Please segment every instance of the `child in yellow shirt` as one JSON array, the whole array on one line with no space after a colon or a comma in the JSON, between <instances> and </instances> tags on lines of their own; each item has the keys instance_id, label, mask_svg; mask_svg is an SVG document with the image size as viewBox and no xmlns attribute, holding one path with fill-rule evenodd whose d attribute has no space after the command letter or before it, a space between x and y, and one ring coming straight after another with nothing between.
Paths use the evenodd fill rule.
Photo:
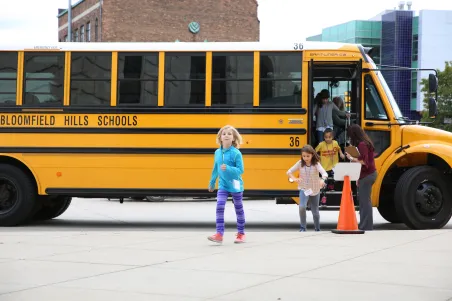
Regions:
<instances>
[{"instance_id":1,"label":"child in yellow shirt","mask_svg":"<svg viewBox=\"0 0 452 301\"><path fill-rule=\"evenodd\" d=\"M339 155L344 161L345 157L338 143L334 138L334 134L332 129L328 128L323 133L324 140L317 146L315 150L320 156L320 162L322 166L328 174L329 178L333 177L333 169L340 159L338 159ZM326 205L326 197L323 195L321 202L322 205ZM332 189L331 184L334 188L334 181L332 185L328 180L328 189Z\"/></svg>"}]
</instances>

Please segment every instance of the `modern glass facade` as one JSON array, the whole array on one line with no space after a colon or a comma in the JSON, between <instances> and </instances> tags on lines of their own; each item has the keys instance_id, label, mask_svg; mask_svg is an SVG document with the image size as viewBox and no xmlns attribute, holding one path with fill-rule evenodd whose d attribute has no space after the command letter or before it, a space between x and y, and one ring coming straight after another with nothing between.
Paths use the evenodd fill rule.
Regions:
<instances>
[{"instance_id":1,"label":"modern glass facade","mask_svg":"<svg viewBox=\"0 0 452 301\"><path fill-rule=\"evenodd\" d=\"M419 38L419 17L415 16L413 19L412 32L412 59L411 68L418 68L418 62L419 42L418 44ZM417 84L418 72L413 71L411 75L411 104L410 108L413 112L417 110L417 103L418 99L417 90Z\"/></svg>"},{"instance_id":2,"label":"modern glass facade","mask_svg":"<svg viewBox=\"0 0 452 301\"><path fill-rule=\"evenodd\" d=\"M307 38L307 41L322 41L352 43L356 43L361 44L366 47L372 47L373 49L371 56L376 64L405 67L412 67L416 68L418 64L418 17L414 17L414 12L410 10L392 10L384 13L376 19L370 20L356 20L323 29L321 34ZM407 71L386 71L381 73L383 74L401 109L404 116L413 119L420 119L420 115L416 112L417 102L417 72Z\"/></svg>"},{"instance_id":3,"label":"modern glass facade","mask_svg":"<svg viewBox=\"0 0 452 301\"><path fill-rule=\"evenodd\" d=\"M326 28L322 30L322 34L307 38L307 41L321 41L332 42L355 43L362 44L363 46L375 48L372 54L375 64L379 64L380 60L380 43L382 31L382 24L378 21L367 21L355 20L342 24Z\"/></svg>"},{"instance_id":4,"label":"modern glass facade","mask_svg":"<svg viewBox=\"0 0 452 301\"><path fill-rule=\"evenodd\" d=\"M401 10L396 10L382 16L381 63L384 66L394 66L411 68L412 64L412 47L413 41L412 37L413 17L413 11ZM404 116L411 118L419 117L419 114L411 112L411 71L383 71L382 73L389 87L393 93Z\"/></svg>"}]
</instances>

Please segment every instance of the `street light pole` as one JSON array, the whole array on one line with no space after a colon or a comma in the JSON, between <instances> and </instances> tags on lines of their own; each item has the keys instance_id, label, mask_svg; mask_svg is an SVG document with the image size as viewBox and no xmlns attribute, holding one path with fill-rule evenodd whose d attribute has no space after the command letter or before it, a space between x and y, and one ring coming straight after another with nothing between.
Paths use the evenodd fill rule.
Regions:
<instances>
[{"instance_id":1,"label":"street light pole","mask_svg":"<svg viewBox=\"0 0 452 301\"><path fill-rule=\"evenodd\" d=\"M71 27L72 21L72 9L71 0L68 0L68 41L71 42L72 42L72 25Z\"/></svg>"}]
</instances>

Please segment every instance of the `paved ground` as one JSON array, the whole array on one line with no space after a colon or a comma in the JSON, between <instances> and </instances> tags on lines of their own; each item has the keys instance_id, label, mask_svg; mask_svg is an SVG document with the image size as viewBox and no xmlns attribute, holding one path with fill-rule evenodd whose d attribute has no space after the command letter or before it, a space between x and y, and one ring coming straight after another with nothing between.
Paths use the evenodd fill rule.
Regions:
<instances>
[{"instance_id":1,"label":"paved ground","mask_svg":"<svg viewBox=\"0 0 452 301\"><path fill-rule=\"evenodd\" d=\"M312 232L312 218L308 212L309 232L299 234L296 205L276 205L271 201L250 201L245 204L248 234L248 243L241 245L233 245L234 215L232 204L228 202L226 214L228 229L225 242L221 247L210 242L205 238L214 231L215 204L211 202L199 202L173 201L165 203L151 203L126 201L123 205L116 201L75 199L69 210L57 220L15 228L0 228L0 301L39 300L163 300L348 300L452 300L452 223L438 231L409 231L404 226L387 224L375 211L376 230L362 235L336 235L328 231L336 226L337 212L321 212L323 232Z\"/></svg>"}]
</instances>

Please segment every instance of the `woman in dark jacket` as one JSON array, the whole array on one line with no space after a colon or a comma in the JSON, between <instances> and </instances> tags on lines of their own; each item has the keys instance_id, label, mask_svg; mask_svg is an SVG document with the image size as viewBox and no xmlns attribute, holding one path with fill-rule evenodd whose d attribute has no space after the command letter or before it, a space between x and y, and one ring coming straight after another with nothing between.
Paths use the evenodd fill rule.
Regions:
<instances>
[{"instance_id":1,"label":"woman in dark jacket","mask_svg":"<svg viewBox=\"0 0 452 301\"><path fill-rule=\"evenodd\" d=\"M350 154L346 153L347 158L352 162L357 162L361 164L361 170L358 185L360 218L359 229L367 231L373 230L373 212L371 200L371 193L372 187L376 180L377 174L374 158L374 145L368 136L359 125L353 124L347 128L347 133L350 138L350 142L353 146L357 147L360 154L359 158L353 158Z\"/></svg>"}]
</instances>

